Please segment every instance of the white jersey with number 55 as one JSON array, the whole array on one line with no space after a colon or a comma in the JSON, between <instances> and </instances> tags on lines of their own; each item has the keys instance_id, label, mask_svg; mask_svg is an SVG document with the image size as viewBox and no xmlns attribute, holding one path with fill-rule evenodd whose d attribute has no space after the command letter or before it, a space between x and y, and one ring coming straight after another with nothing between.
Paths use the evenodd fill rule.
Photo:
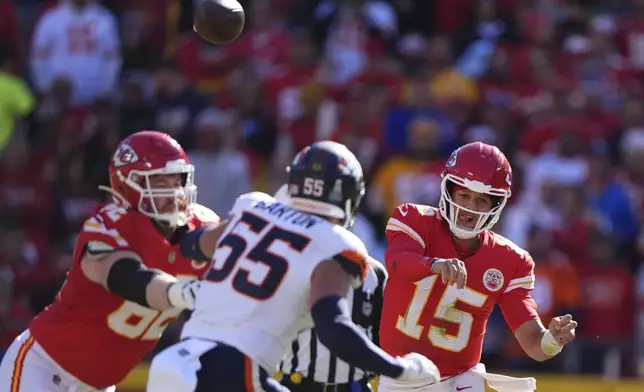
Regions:
<instances>
[{"instance_id":1,"label":"white jersey with number 55","mask_svg":"<svg viewBox=\"0 0 644 392\"><path fill-rule=\"evenodd\" d=\"M264 193L254 192L239 197L230 213L230 221L218 244L210 271L206 273L197 296L195 311L183 329L182 338L202 338L217 341L235 347L268 371L275 369L286 351L299 332L313 326L308 302L311 276L316 266L325 260L334 259L355 277L356 285L360 283L366 271L367 252L363 243L351 232L322 218L291 208Z\"/></svg>"}]
</instances>

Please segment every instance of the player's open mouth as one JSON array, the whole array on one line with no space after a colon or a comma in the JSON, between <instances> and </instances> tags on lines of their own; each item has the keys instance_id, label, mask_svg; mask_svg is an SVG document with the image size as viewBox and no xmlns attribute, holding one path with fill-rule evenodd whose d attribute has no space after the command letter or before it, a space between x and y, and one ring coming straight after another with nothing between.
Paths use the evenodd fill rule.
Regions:
<instances>
[{"instance_id":1,"label":"player's open mouth","mask_svg":"<svg viewBox=\"0 0 644 392\"><path fill-rule=\"evenodd\" d=\"M475 223L475 219L474 215L463 211L461 211L458 216L458 221L459 225L466 227L472 227Z\"/></svg>"}]
</instances>

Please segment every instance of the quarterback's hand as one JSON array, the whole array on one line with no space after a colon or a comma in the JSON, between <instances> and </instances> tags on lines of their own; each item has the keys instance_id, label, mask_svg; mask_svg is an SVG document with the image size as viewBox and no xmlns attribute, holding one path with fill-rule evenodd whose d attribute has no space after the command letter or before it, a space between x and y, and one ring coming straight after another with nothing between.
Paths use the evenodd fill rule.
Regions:
<instances>
[{"instance_id":1,"label":"quarterback's hand","mask_svg":"<svg viewBox=\"0 0 644 392\"><path fill-rule=\"evenodd\" d=\"M186 281L176 282L169 285L167 291L168 301L172 307L191 310L194 310L195 306L196 294L200 285L200 280L190 280Z\"/></svg>"},{"instance_id":2,"label":"quarterback's hand","mask_svg":"<svg viewBox=\"0 0 644 392\"><path fill-rule=\"evenodd\" d=\"M409 353L405 355L397 358L403 365L405 370L403 372L396 380L404 382L416 382L421 381L430 384L436 383L440 381L440 372L433 362L424 356L418 353Z\"/></svg>"},{"instance_id":3,"label":"quarterback's hand","mask_svg":"<svg viewBox=\"0 0 644 392\"><path fill-rule=\"evenodd\" d=\"M432 260L431 265L431 272L435 274L440 274L444 283L448 285L456 284L459 289L466 287L467 277L467 272L464 263L457 259L443 259L437 258Z\"/></svg>"},{"instance_id":4,"label":"quarterback's hand","mask_svg":"<svg viewBox=\"0 0 644 392\"><path fill-rule=\"evenodd\" d=\"M575 330L578 325L578 323L574 320L570 314L565 314L567 315L554 317L549 324L549 330L558 344L562 346L567 344L571 342L575 337Z\"/></svg>"}]
</instances>

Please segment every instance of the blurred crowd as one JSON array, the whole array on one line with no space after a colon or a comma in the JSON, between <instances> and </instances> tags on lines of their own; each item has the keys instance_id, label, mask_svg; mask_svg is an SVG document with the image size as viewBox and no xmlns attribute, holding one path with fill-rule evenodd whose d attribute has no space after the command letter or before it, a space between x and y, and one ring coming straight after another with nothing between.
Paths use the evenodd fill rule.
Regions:
<instances>
[{"instance_id":1,"label":"blurred crowd","mask_svg":"<svg viewBox=\"0 0 644 392\"><path fill-rule=\"evenodd\" d=\"M246 32L234 43L222 47L209 45L192 32L192 0L0 0L0 333L0 352L53 297L70 262L75 236L83 220L106 198L96 187L108 183L106 166L118 140L140 129L158 129L180 140L195 167L200 202L223 216L239 194L255 189L273 193L284 180L284 169L295 152L315 140L332 139L346 144L359 157L368 176L368 194L354 229L377 259L384 258L384 224L397 204L411 202L437 205L440 189L440 171L450 151L463 143L478 140L498 145L513 163L515 182L512 197L496 230L531 252L536 264L537 283L534 293L544 320L567 311L580 320L578 340L553 361L538 365L521 353L498 313L489 322L484 358L489 368L601 373L608 377L644 375L644 208L644 0L242 0L247 14Z\"/></svg>"}]
</instances>

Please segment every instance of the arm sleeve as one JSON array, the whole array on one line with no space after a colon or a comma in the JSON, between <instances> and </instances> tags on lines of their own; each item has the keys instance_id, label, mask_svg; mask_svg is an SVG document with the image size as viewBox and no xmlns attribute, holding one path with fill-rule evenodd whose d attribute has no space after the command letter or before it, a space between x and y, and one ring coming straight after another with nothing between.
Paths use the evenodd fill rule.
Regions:
<instances>
[{"instance_id":1,"label":"arm sleeve","mask_svg":"<svg viewBox=\"0 0 644 392\"><path fill-rule=\"evenodd\" d=\"M421 218L423 214L416 205L408 204L403 204L395 209L386 226L386 235L389 243L385 255L385 263L390 276L412 281L416 281L426 277L431 274L430 267L431 258L425 256L426 244L425 240L420 233L422 233Z\"/></svg>"},{"instance_id":2,"label":"arm sleeve","mask_svg":"<svg viewBox=\"0 0 644 392\"><path fill-rule=\"evenodd\" d=\"M533 290L535 285L534 264L532 258L526 254L519 259L517 268L515 274L506 287L500 297L499 306L508 325L513 332L527 321L539 319L536 303L529 293Z\"/></svg>"},{"instance_id":3,"label":"arm sleeve","mask_svg":"<svg viewBox=\"0 0 644 392\"><path fill-rule=\"evenodd\" d=\"M375 295L373 311L373 320L374 318L372 340L376 345L380 346L379 341L379 332L380 322L382 314L382 309L383 303L384 291L388 277L387 271L385 270L384 266L381 265L374 268L378 277L378 286L376 290Z\"/></svg>"},{"instance_id":4,"label":"arm sleeve","mask_svg":"<svg viewBox=\"0 0 644 392\"><path fill-rule=\"evenodd\" d=\"M348 301L344 297L330 296L320 300L312 307L311 314L314 321L319 340L337 357L350 364L366 371L387 376L393 378L400 376L404 370L403 366L398 360L376 346L351 320Z\"/></svg>"}]
</instances>

